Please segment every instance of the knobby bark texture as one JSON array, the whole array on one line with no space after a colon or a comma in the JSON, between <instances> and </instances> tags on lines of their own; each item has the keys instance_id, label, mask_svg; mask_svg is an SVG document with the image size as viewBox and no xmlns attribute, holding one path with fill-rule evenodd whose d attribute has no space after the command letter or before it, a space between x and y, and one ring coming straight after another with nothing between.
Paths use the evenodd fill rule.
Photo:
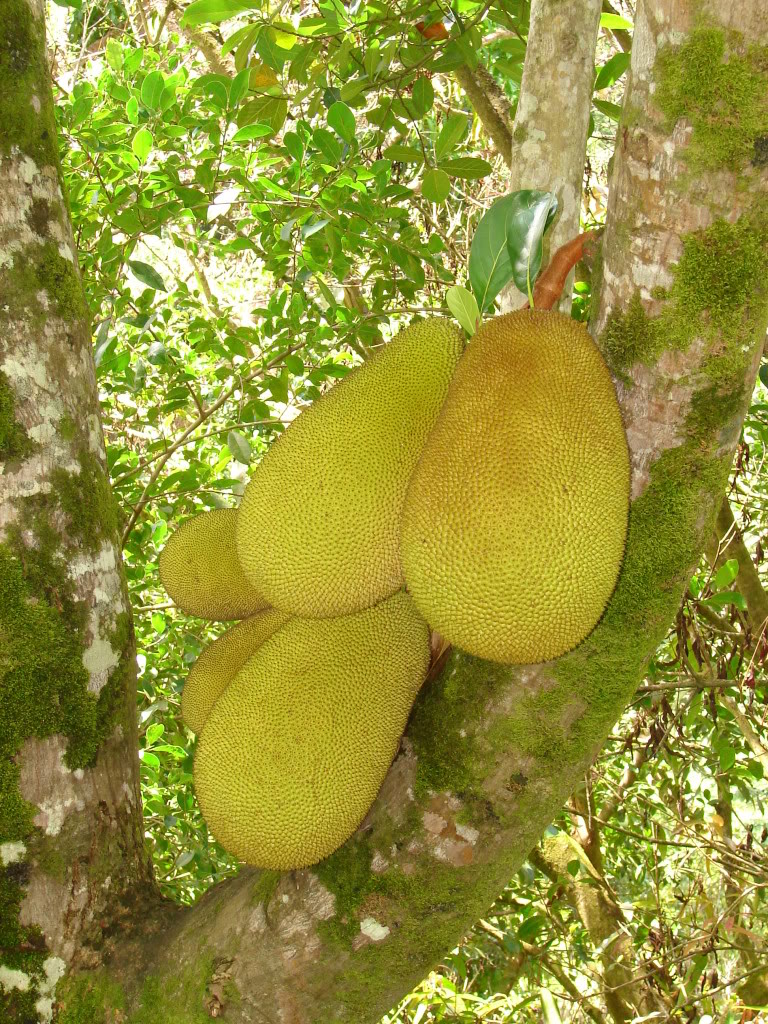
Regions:
<instances>
[{"instance_id":1,"label":"knobby bark texture","mask_svg":"<svg viewBox=\"0 0 768 1024\"><path fill-rule=\"evenodd\" d=\"M89 328L68 213L61 186L50 83L44 52L43 4L38 0L0 0L0 1020L11 1021L51 1020L56 984L69 965L93 963L88 944L99 939L101 917L113 915L122 897L134 899L150 875L143 859L135 719L135 656L117 538L117 516L107 477Z\"/></svg>"},{"instance_id":2,"label":"knobby bark texture","mask_svg":"<svg viewBox=\"0 0 768 1024\"><path fill-rule=\"evenodd\" d=\"M557 217L548 237L552 252L579 233L582 183L594 72L595 51L602 0L533 0L522 82L512 133L513 151L508 187L510 193L524 188L552 191L557 195L559 206ZM501 293L500 306L502 313L524 306L528 297L511 284ZM570 274L561 302L561 309L570 315L573 276Z\"/></svg>"},{"instance_id":3,"label":"knobby bark texture","mask_svg":"<svg viewBox=\"0 0 768 1024\"><path fill-rule=\"evenodd\" d=\"M355 837L316 869L281 875L248 870L211 890L195 907L183 910L151 901L136 840L135 743L128 704L108 715L83 754L77 709L46 724L13 725L10 786L23 833L2 846L23 914L37 906L35 928L14 918L13 948L40 959L0 976L0 992L6 1000L49 991L66 962L92 969L74 971L55 989L63 1024L94 1024L116 1018L134 1024L198 1024L218 1015L231 1022L374 1022L482 916L575 787L640 680L645 665L673 618L686 583L712 528L752 385L768 316L768 222L765 161L768 27L759 0L743 0L734 11L676 0L649 0L638 12L635 49L614 171L595 334L616 376L632 453L633 505L625 560L616 592L597 630L576 651L554 663L512 670L453 652L443 672L421 693L399 753L371 812ZM93 634L89 609L104 590L99 573L72 573L78 558L102 559L107 542L114 544L108 502L92 514L99 543L75 523L80 500L59 485L53 466L69 467L70 488L81 478L80 453L91 453L94 479L104 480L88 339L65 328L83 322L81 305L64 312L60 289L47 290L22 242L34 226L54 220L3 209L1 266L13 289L2 298L3 346L6 473L30 490L3 505L12 509L3 549L17 616L75 616L64 621L78 642L67 666L76 680ZM52 886L67 868L66 821L94 845L74 848L81 876L69 891L79 893L84 873L107 928L89 927L90 908L69 902L66 926L82 931L73 951L55 934L56 901L47 927L46 910L28 894L37 872ZM25 137L2 152L3 200L19 178L30 186L15 206L32 211L35 185L55 163L51 135L45 155ZM19 117L2 105L20 89L0 82L0 125L49 108L40 50ZM17 793L31 749L42 743L63 746L56 768L38 754L42 783L22 804ZM22 24L41 39L41 11L20 0L0 0L0 25ZM53 794L63 818L58 836L46 835L45 802ZM19 675L13 687L22 721L35 704ZM0 38L0 70L20 52L7 31ZM91 850L110 849L102 833L109 832L125 859L91 859ZM34 343L26 378L12 355ZM45 210L63 211L59 191L50 186ZM117 578L109 609L125 609ZM69 418L40 412L61 401ZM42 655L25 649L36 671ZM121 663L105 670L109 687ZM35 860L38 842L51 855Z\"/></svg>"}]
</instances>

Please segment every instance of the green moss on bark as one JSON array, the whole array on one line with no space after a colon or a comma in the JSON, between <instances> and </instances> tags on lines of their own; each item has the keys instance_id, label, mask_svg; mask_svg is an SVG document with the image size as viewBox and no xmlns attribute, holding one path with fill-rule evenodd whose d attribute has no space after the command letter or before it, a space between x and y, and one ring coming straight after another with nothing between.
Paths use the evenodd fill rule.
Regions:
<instances>
[{"instance_id":1,"label":"green moss on bark","mask_svg":"<svg viewBox=\"0 0 768 1024\"><path fill-rule=\"evenodd\" d=\"M660 84L653 98L668 119L670 129L677 120L683 118L690 122L694 132L685 155L691 170L741 169L754 160L761 140L768 132L768 91L765 86L768 67L768 47L744 46L742 36L715 28L698 27L681 46L667 46L659 52L656 68Z\"/></svg>"},{"instance_id":2,"label":"green moss on bark","mask_svg":"<svg viewBox=\"0 0 768 1024\"><path fill-rule=\"evenodd\" d=\"M61 255L55 242L49 241L42 243L29 243L22 254L15 254L13 268L0 279L0 308L12 309L16 318L25 310L33 325L41 325L53 313L72 325L88 321L88 313L79 270L71 261ZM41 301L41 292L46 296L45 301Z\"/></svg>"},{"instance_id":3,"label":"green moss on bark","mask_svg":"<svg viewBox=\"0 0 768 1024\"><path fill-rule=\"evenodd\" d=\"M58 161L51 90L45 60L43 20L34 18L29 4L24 0L0 0L0 128L0 154L8 155L14 147L31 157L38 166L51 165L58 167Z\"/></svg>"},{"instance_id":4,"label":"green moss on bark","mask_svg":"<svg viewBox=\"0 0 768 1024\"><path fill-rule=\"evenodd\" d=\"M718 349L704 371L713 383L721 382L726 384L743 369L744 341L751 342L750 325L744 314L753 304L754 297L763 293L768 270L768 202L760 201L733 223L719 218L709 228L684 236L681 260L672 267L673 283L663 296L664 305L659 316L651 319L646 314L638 291L633 295L625 312L612 314L599 340L601 350L611 370L628 385L632 382L627 372L637 363L652 365L665 350L687 351L694 339L699 338Z\"/></svg>"},{"instance_id":5,"label":"green moss on bark","mask_svg":"<svg viewBox=\"0 0 768 1024\"><path fill-rule=\"evenodd\" d=\"M15 419L15 397L5 374L0 370L0 462L8 462L26 457L37 447L28 437L24 429Z\"/></svg>"},{"instance_id":6,"label":"green moss on bark","mask_svg":"<svg viewBox=\"0 0 768 1024\"><path fill-rule=\"evenodd\" d=\"M72 475L58 469L52 476L52 491L16 501L19 507L18 521L8 527L0 547L0 808L0 842L22 841L29 845L33 838L33 809L19 793L18 751L27 739L61 733L67 738L66 764L73 769L91 766L103 741L111 734L121 709L132 660L132 640L129 616L120 614L110 630L109 640L120 660L97 696L88 690L89 675L83 663L88 622L88 608L77 598L69 571L72 560L83 551L94 553L106 538L114 539L115 517L104 472L87 453L81 459L81 471ZM33 979L27 992L11 991L0 998L4 1020L23 1020L27 1002L34 1008L36 985L46 953L39 931L21 926L17 916L27 876L24 862L9 865L0 876L0 946L4 965L26 972ZM62 516L66 517L67 530L59 531ZM53 875L63 866L49 863Z\"/></svg>"}]
</instances>

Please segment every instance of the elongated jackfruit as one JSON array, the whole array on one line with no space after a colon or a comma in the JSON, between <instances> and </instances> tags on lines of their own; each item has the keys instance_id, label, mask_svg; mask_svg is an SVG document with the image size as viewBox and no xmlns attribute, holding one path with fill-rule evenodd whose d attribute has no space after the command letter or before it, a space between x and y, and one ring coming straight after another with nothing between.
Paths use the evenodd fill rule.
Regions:
<instances>
[{"instance_id":1,"label":"elongated jackfruit","mask_svg":"<svg viewBox=\"0 0 768 1024\"><path fill-rule=\"evenodd\" d=\"M195 788L202 812L216 840L242 861L265 868L290 869L311 865L329 855L355 831L372 803L395 754L413 701L426 674L429 660L428 628L403 591L376 606L350 616L321 620L291 619L259 648L216 702L200 736L194 766Z\"/></svg>"},{"instance_id":2,"label":"elongated jackfruit","mask_svg":"<svg viewBox=\"0 0 768 1024\"><path fill-rule=\"evenodd\" d=\"M272 609L266 609L230 628L203 650L189 672L182 691L181 710L183 721L195 733L200 733L214 705L239 670L264 642L289 619L285 613Z\"/></svg>"},{"instance_id":3,"label":"elongated jackfruit","mask_svg":"<svg viewBox=\"0 0 768 1024\"><path fill-rule=\"evenodd\" d=\"M377 603L402 586L398 535L400 514L407 483L426 438L435 421L464 342L460 330L447 320L431 319L405 329L394 340L303 412L269 451L253 475L240 506L237 533L238 554L245 573L273 606L302 617L329 617L352 613Z\"/></svg>"},{"instance_id":4,"label":"elongated jackfruit","mask_svg":"<svg viewBox=\"0 0 768 1024\"><path fill-rule=\"evenodd\" d=\"M613 384L598 350L584 327L559 313L527 310L497 317L483 324L461 358L440 415L409 484L403 512L401 539L404 576L417 606L432 627L460 649L497 662L530 663L557 657L580 643L598 622L615 586L623 556L628 515L630 474L627 444Z\"/></svg>"},{"instance_id":5,"label":"elongated jackfruit","mask_svg":"<svg viewBox=\"0 0 768 1024\"><path fill-rule=\"evenodd\" d=\"M162 583L171 598L180 609L188 614L215 620L226 620L244 618L264 609L269 604L245 576L236 555L235 540L235 529L238 513L237 509L225 509L203 513L188 520L170 537L159 557L158 565Z\"/></svg>"}]
</instances>

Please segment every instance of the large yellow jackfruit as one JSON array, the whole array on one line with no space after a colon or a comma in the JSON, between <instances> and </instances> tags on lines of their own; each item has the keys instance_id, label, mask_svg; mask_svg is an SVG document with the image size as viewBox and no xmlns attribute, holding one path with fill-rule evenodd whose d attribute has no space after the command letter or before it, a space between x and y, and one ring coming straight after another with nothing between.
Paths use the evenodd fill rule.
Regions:
<instances>
[{"instance_id":1,"label":"large yellow jackfruit","mask_svg":"<svg viewBox=\"0 0 768 1024\"><path fill-rule=\"evenodd\" d=\"M443 401L464 343L460 330L447 320L431 319L405 329L395 339L304 411L269 451L252 476L240 507L237 531L238 554L245 573L273 606L302 617L329 617L352 613L375 604L402 587L398 534L400 514L407 483Z\"/></svg>"},{"instance_id":2,"label":"large yellow jackfruit","mask_svg":"<svg viewBox=\"0 0 768 1024\"><path fill-rule=\"evenodd\" d=\"M460 649L497 662L530 663L557 657L577 645L596 625L615 586L623 556L628 515L630 474L627 444L615 392L608 370L586 328L560 313L527 310L497 317L483 324L461 358L440 415L409 484L403 512L401 540L404 576L417 606L432 627Z\"/></svg>"},{"instance_id":3,"label":"large yellow jackfruit","mask_svg":"<svg viewBox=\"0 0 768 1024\"><path fill-rule=\"evenodd\" d=\"M266 609L230 628L203 650L190 670L182 691L181 712L185 724L195 733L200 733L214 705L236 674L245 663L266 640L288 620L288 614L272 609Z\"/></svg>"},{"instance_id":4,"label":"large yellow jackfruit","mask_svg":"<svg viewBox=\"0 0 768 1024\"><path fill-rule=\"evenodd\" d=\"M174 603L187 614L215 620L227 620L248 617L265 608L269 604L244 575L236 554L235 541L235 526L238 514L237 509L224 509L200 514L186 521L169 539L159 557L158 564L162 583Z\"/></svg>"},{"instance_id":5,"label":"large yellow jackfruit","mask_svg":"<svg viewBox=\"0 0 768 1024\"><path fill-rule=\"evenodd\" d=\"M404 591L381 603L351 616L321 620L291 619L265 642L238 673L214 706L200 736L194 766L195 787L202 812L216 840L241 860L267 869L292 869L310 865L329 855L355 831L373 802L395 754L413 701L426 674L429 660L428 629Z\"/></svg>"}]
</instances>

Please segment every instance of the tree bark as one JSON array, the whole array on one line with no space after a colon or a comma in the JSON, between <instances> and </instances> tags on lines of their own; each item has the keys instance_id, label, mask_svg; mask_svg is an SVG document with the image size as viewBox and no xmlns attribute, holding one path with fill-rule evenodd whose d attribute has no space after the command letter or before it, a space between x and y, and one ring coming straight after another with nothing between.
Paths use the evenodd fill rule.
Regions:
<instances>
[{"instance_id":1,"label":"tree bark","mask_svg":"<svg viewBox=\"0 0 768 1024\"><path fill-rule=\"evenodd\" d=\"M536 189L555 192L559 204L558 215L548 236L552 253L579 233L586 142L594 77L594 58L602 0L532 0L530 26L519 99L512 133L514 152L507 190ZM500 308L503 313L519 308L527 302L527 297L512 284L501 293ZM570 315L573 274L570 274L559 306Z\"/></svg>"},{"instance_id":2,"label":"tree bark","mask_svg":"<svg viewBox=\"0 0 768 1024\"><path fill-rule=\"evenodd\" d=\"M150 881L149 865L144 857L135 724L135 656L117 532L117 515L107 476L88 319L59 168L51 90L44 49L43 4L37 0L0 0L0 669L0 1020L50 1020L55 984L68 966L97 961L90 948L129 892L133 901Z\"/></svg>"},{"instance_id":3,"label":"tree bark","mask_svg":"<svg viewBox=\"0 0 768 1024\"><path fill-rule=\"evenodd\" d=\"M134 727L127 701L117 726L105 730L96 761L62 771L60 757L31 755L29 749L82 750L55 720L45 738L18 744L20 767L39 759L41 786L26 791L38 817L20 837L31 873L51 878L51 864L29 858L39 842L69 863L64 831L46 837L47 806L77 823L76 863L92 869L94 905L69 899L66 919L76 950L57 937L58 904L31 900L23 871L11 874L25 895L26 921L42 927L54 977L69 963L94 969L73 973L55 992L61 1006L99 1021L102 1010L118 1008L128 1024L193 1024L222 1013L229 1022L374 1022L448 951L491 904L576 785L641 679L645 664L665 633L712 527L755 376L768 314L768 213L759 197L768 183L759 137L768 76L753 46L768 42L766 18L757 0L732 5L704 5L694 29L691 7L680 0L648 0L638 13L632 71L616 155L595 334L616 375L632 456L632 513L624 564L615 594L599 626L577 650L553 663L512 669L452 652L443 672L421 693L398 756L363 827L342 849L312 870L279 875L248 870L211 890L191 910L154 903L139 850ZM12 515L25 526L5 546L32 599L55 614L75 604L83 614L108 592L111 613L124 610L112 529L107 538L72 529L73 503L51 474L57 462L72 476L84 450L104 469L97 441L96 391L81 305L63 308L58 290L34 287L23 296L12 277L13 289L0 303L10 322L1 339L14 411L5 433L15 490ZM47 182L46 200L66 225L54 170L51 133L46 154L33 159L19 142L2 151L3 236L0 258L3 274L16 275L16 240L39 228L33 192ZM41 8L27 0L1 0L15 15L0 20L17 28L19 8L30 18L36 90L20 98L25 109L50 111L50 91L43 89ZM728 108L727 91L696 90L687 78L704 63L707 75L738 74L756 97L747 117ZM46 564L34 556L38 535L23 504L46 497ZM41 992L49 972L41 967L23 992L15 975L0 974L3 998ZM118 836L124 860L98 858L106 835ZM24 216L5 211L7 196L19 178L30 192L14 199ZM55 589L45 584L51 558L63 563ZM81 650L90 650L92 633L70 624ZM91 925L95 905L108 927L98 936ZM7 32L0 39L0 69L12 45ZM25 275L34 274L38 262L21 250ZM48 446L46 458L25 449L28 442ZM5 130L5 95L0 81L0 129ZM44 325L29 318L47 300ZM75 424L52 410L59 401ZM125 698L128 673L115 690ZM100 508L94 531L109 518Z\"/></svg>"}]
</instances>

